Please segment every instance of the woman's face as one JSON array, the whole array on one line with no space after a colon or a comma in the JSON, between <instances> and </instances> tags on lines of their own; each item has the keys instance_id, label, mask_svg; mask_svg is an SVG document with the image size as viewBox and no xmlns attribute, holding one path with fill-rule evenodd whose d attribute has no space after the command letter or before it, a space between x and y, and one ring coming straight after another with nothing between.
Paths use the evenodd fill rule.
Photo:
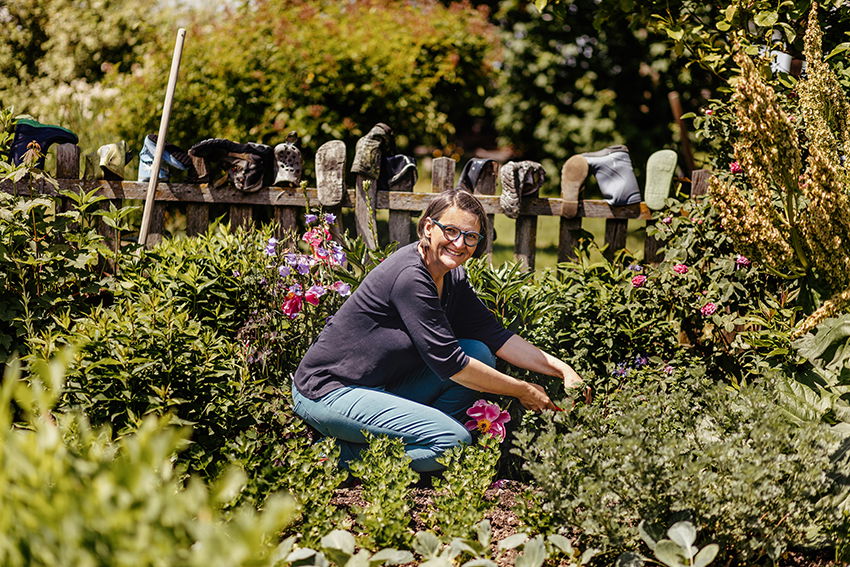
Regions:
<instances>
[{"instance_id":1,"label":"woman's face","mask_svg":"<svg viewBox=\"0 0 850 567\"><path fill-rule=\"evenodd\" d=\"M449 240L445 235L443 230L432 220L427 220L422 230L431 245L425 256L426 265L433 274L435 270L441 273L445 273L461 265L472 256L477 247L465 245L463 236L458 237L454 242ZM481 232L477 215L453 206L444 211L440 217L434 220L446 227L453 227L462 231Z\"/></svg>"}]
</instances>

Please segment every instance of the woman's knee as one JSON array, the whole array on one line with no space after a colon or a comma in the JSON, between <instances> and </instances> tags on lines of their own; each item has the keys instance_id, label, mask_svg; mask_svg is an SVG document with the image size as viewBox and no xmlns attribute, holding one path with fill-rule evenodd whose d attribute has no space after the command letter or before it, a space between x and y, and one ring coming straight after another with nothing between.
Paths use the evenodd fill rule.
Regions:
<instances>
[{"instance_id":1,"label":"woman's knee","mask_svg":"<svg viewBox=\"0 0 850 567\"><path fill-rule=\"evenodd\" d=\"M495 356L486 344L481 341L473 339L459 339L459 344L464 352L469 356L478 360L494 368L496 364L496 358Z\"/></svg>"}]
</instances>

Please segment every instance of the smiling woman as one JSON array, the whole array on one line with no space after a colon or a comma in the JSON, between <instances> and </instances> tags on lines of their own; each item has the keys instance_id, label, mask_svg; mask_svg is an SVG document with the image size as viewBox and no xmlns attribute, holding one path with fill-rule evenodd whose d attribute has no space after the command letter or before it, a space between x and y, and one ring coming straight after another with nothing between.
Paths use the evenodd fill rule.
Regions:
<instances>
[{"instance_id":1,"label":"smiling woman","mask_svg":"<svg viewBox=\"0 0 850 567\"><path fill-rule=\"evenodd\" d=\"M436 459L453 446L472 441L461 421L481 392L514 396L529 410L558 410L541 386L513 378L495 369L496 356L521 368L563 379L565 387L577 387L582 381L571 367L504 328L471 289L462 264L485 250L487 237L481 232L487 217L479 201L470 193L457 189L441 192L429 205L418 224L419 241L399 249L371 272L323 330L298 367L293 380L294 411L324 435L338 438L343 466L356 458L367 443L363 432L401 438L414 471L433 471L442 468Z\"/></svg>"}]
</instances>

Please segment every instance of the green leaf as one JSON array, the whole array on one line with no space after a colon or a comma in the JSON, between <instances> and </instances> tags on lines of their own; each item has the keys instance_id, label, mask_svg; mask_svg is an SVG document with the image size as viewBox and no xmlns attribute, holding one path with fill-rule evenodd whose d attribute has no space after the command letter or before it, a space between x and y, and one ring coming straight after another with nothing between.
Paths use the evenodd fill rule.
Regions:
<instances>
[{"instance_id":1,"label":"green leaf","mask_svg":"<svg viewBox=\"0 0 850 567\"><path fill-rule=\"evenodd\" d=\"M687 567L687 562L685 557L682 553L682 548L676 543L670 540L665 539L657 542L654 552L657 559L669 567Z\"/></svg>"},{"instance_id":2,"label":"green leaf","mask_svg":"<svg viewBox=\"0 0 850 567\"><path fill-rule=\"evenodd\" d=\"M778 20L778 13L771 11L766 12L760 12L755 15L753 19L754 23L759 26L764 27L772 27Z\"/></svg>"},{"instance_id":3,"label":"green leaf","mask_svg":"<svg viewBox=\"0 0 850 567\"><path fill-rule=\"evenodd\" d=\"M534 4L538 11L542 12L546 7L548 4L548 0L534 0Z\"/></svg>"},{"instance_id":4,"label":"green leaf","mask_svg":"<svg viewBox=\"0 0 850 567\"><path fill-rule=\"evenodd\" d=\"M431 532L425 531L420 531L415 536L413 544L414 551L425 558L428 559L435 557L440 549L441 543L438 537Z\"/></svg>"},{"instance_id":5,"label":"green leaf","mask_svg":"<svg viewBox=\"0 0 850 567\"><path fill-rule=\"evenodd\" d=\"M354 553L355 545L355 538L350 532L343 530L334 530L321 539L321 545L326 548L334 549L342 551L350 555Z\"/></svg>"},{"instance_id":6,"label":"green leaf","mask_svg":"<svg viewBox=\"0 0 850 567\"><path fill-rule=\"evenodd\" d=\"M386 548L378 551L370 558L370 563L378 563L392 565L399 565L411 562L414 560L413 554L409 551L390 548Z\"/></svg>"},{"instance_id":7,"label":"green leaf","mask_svg":"<svg viewBox=\"0 0 850 567\"><path fill-rule=\"evenodd\" d=\"M544 541L542 536L537 536L525 544L522 553L516 557L515 567L541 567L547 556Z\"/></svg>"},{"instance_id":8,"label":"green leaf","mask_svg":"<svg viewBox=\"0 0 850 567\"><path fill-rule=\"evenodd\" d=\"M629 552L620 554L617 559L615 563L615 567L643 567L645 564L644 558L637 554Z\"/></svg>"},{"instance_id":9,"label":"green leaf","mask_svg":"<svg viewBox=\"0 0 850 567\"><path fill-rule=\"evenodd\" d=\"M522 545L528 540L527 534L523 533L517 533L503 539L498 542L498 549L503 550L513 549Z\"/></svg>"},{"instance_id":10,"label":"green leaf","mask_svg":"<svg viewBox=\"0 0 850 567\"><path fill-rule=\"evenodd\" d=\"M721 20L717 22L716 27L719 31L724 32L729 31L731 28L731 24L726 21L722 20Z\"/></svg>"},{"instance_id":11,"label":"green leaf","mask_svg":"<svg viewBox=\"0 0 850 567\"><path fill-rule=\"evenodd\" d=\"M489 559L481 558L468 561L462 564L461 567L497 567L497 563Z\"/></svg>"},{"instance_id":12,"label":"green leaf","mask_svg":"<svg viewBox=\"0 0 850 567\"><path fill-rule=\"evenodd\" d=\"M548 541L562 552L569 555L573 554L573 548L569 539L564 536L560 534L552 534L547 537Z\"/></svg>"},{"instance_id":13,"label":"green leaf","mask_svg":"<svg viewBox=\"0 0 850 567\"><path fill-rule=\"evenodd\" d=\"M688 559L691 559L696 551L692 544L696 541L696 530L692 523L687 521L681 521L676 523L668 529L667 534L670 539L680 546Z\"/></svg>"},{"instance_id":14,"label":"green leaf","mask_svg":"<svg viewBox=\"0 0 850 567\"><path fill-rule=\"evenodd\" d=\"M705 567L713 561L719 552L719 547L716 543L707 545L699 551L694 559L693 566L691 567Z\"/></svg>"},{"instance_id":15,"label":"green leaf","mask_svg":"<svg viewBox=\"0 0 850 567\"><path fill-rule=\"evenodd\" d=\"M638 526L638 532L641 538L647 545L650 549L654 551L656 547L657 543L655 538L648 531L646 526L646 522L642 520Z\"/></svg>"}]
</instances>

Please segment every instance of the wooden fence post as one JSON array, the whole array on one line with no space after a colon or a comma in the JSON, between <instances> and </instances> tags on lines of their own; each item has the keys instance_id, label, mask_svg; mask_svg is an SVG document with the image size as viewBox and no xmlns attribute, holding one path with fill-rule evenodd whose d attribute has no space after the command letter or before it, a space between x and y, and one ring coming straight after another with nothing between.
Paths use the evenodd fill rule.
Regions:
<instances>
[{"instance_id":1,"label":"wooden fence post","mask_svg":"<svg viewBox=\"0 0 850 567\"><path fill-rule=\"evenodd\" d=\"M332 226L332 230L338 239L344 230L342 218L342 205L343 197L346 193L345 182L345 172L346 150L344 142L340 140L331 140L320 146L315 155L315 164L318 200L322 207L327 211L335 215L336 219Z\"/></svg>"},{"instance_id":2,"label":"wooden fence post","mask_svg":"<svg viewBox=\"0 0 850 567\"><path fill-rule=\"evenodd\" d=\"M607 246L604 251L603 255L609 261L613 261L616 252L625 248L626 243L627 227L628 219L608 218L605 224L605 242Z\"/></svg>"},{"instance_id":3,"label":"wooden fence post","mask_svg":"<svg viewBox=\"0 0 850 567\"><path fill-rule=\"evenodd\" d=\"M692 171L691 176L691 182L692 182L690 195L693 197L701 196L707 194L709 185L712 175L709 170L701 169Z\"/></svg>"},{"instance_id":4,"label":"wooden fence post","mask_svg":"<svg viewBox=\"0 0 850 567\"><path fill-rule=\"evenodd\" d=\"M58 144L56 152L56 175L57 179L80 179L80 151L79 147L73 144ZM64 212L68 210L70 204L67 198L62 197L57 202L58 211Z\"/></svg>"},{"instance_id":5,"label":"wooden fence post","mask_svg":"<svg viewBox=\"0 0 850 567\"><path fill-rule=\"evenodd\" d=\"M530 271L534 271L535 266L536 250L537 228L538 224L536 215L521 215L516 218L515 247L515 259L522 263L526 270ZM522 203L522 197L520 197L520 203Z\"/></svg>"},{"instance_id":6,"label":"wooden fence post","mask_svg":"<svg viewBox=\"0 0 850 567\"><path fill-rule=\"evenodd\" d=\"M455 184L455 169L456 163L453 159L446 157L440 157L432 160L432 192L436 193L453 188Z\"/></svg>"},{"instance_id":7,"label":"wooden fence post","mask_svg":"<svg viewBox=\"0 0 850 567\"><path fill-rule=\"evenodd\" d=\"M357 234L362 237L368 248L374 249L378 246L377 237L377 179L370 179L360 174L356 174L355 183L355 219Z\"/></svg>"},{"instance_id":8,"label":"wooden fence post","mask_svg":"<svg viewBox=\"0 0 850 567\"><path fill-rule=\"evenodd\" d=\"M391 241L397 241L400 246L407 244L413 241L411 223L413 216L411 212L407 211L398 211L390 210L389 215L389 236ZM405 175L402 184L392 189L396 191L407 192L413 192L413 177Z\"/></svg>"},{"instance_id":9,"label":"wooden fence post","mask_svg":"<svg viewBox=\"0 0 850 567\"><path fill-rule=\"evenodd\" d=\"M206 203L187 203L186 208L187 224L186 231L188 236L195 236L204 233L208 229L210 216L209 207ZM203 178L208 175L205 161L202 158L191 156L193 164L198 175Z\"/></svg>"},{"instance_id":10,"label":"wooden fence post","mask_svg":"<svg viewBox=\"0 0 850 567\"><path fill-rule=\"evenodd\" d=\"M570 201L573 191L572 182L567 179L562 170L561 181L561 189L562 209L560 219L558 254L558 262L564 262L576 258L575 250L577 242L574 233L582 228L583 203L579 194L574 216L572 213L572 201Z\"/></svg>"},{"instance_id":11,"label":"wooden fence post","mask_svg":"<svg viewBox=\"0 0 850 567\"><path fill-rule=\"evenodd\" d=\"M240 228L246 228L253 223L253 207L249 205L234 204L229 206L229 217L231 228L234 231Z\"/></svg>"},{"instance_id":12,"label":"wooden fence post","mask_svg":"<svg viewBox=\"0 0 850 567\"><path fill-rule=\"evenodd\" d=\"M496 189L496 182L499 166L497 162L493 161L488 161L483 166L477 180L474 189L474 193L485 195L495 195ZM493 242L495 237L494 222L495 214L488 214L486 231L487 237L487 247L485 251L489 261L492 262L492 258Z\"/></svg>"}]
</instances>

